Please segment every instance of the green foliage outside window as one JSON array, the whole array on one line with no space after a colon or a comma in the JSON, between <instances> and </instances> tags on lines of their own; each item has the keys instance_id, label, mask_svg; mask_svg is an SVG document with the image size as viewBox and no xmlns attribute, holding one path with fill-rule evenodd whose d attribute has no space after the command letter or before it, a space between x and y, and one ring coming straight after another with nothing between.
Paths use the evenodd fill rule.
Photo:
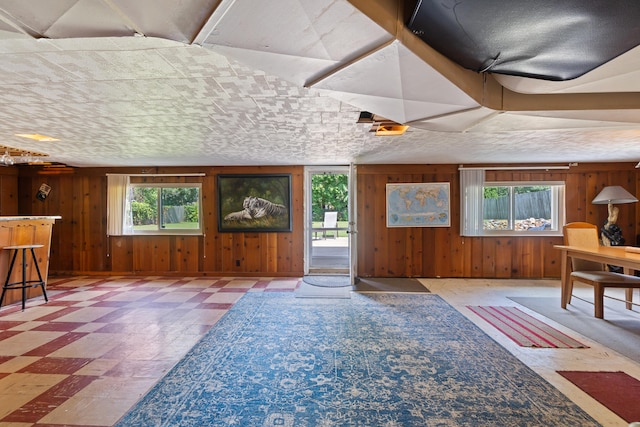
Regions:
<instances>
[{"instance_id":1,"label":"green foliage outside window","mask_svg":"<svg viewBox=\"0 0 640 427\"><path fill-rule=\"evenodd\" d=\"M134 227L136 225L143 225L156 223L157 216L157 212L155 208L156 205L151 205L146 202L131 201L131 207Z\"/></svg>"},{"instance_id":2,"label":"green foliage outside window","mask_svg":"<svg viewBox=\"0 0 640 427\"><path fill-rule=\"evenodd\" d=\"M182 228L191 229L199 227L199 196L200 188L191 186L156 186L134 185L131 189L131 207L134 230L150 230L162 228L178 229Z\"/></svg>"},{"instance_id":3,"label":"green foliage outside window","mask_svg":"<svg viewBox=\"0 0 640 427\"><path fill-rule=\"evenodd\" d=\"M338 221L348 221L348 175L344 174L317 174L312 176L312 221L323 221L325 211L338 211Z\"/></svg>"},{"instance_id":4,"label":"green foliage outside window","mask_svg":"<svg viewBox=\"0 0 640 427\"><path fill-rule=\"evenodd\" d=\"M484 198L487 199L505 197L509 196L509 187L501 186L494 187L484 187ZM513 188L515 194L524 194L533 192L544 191L548 190L548 186L515 186Z\"/></svg>"}]
</instances>

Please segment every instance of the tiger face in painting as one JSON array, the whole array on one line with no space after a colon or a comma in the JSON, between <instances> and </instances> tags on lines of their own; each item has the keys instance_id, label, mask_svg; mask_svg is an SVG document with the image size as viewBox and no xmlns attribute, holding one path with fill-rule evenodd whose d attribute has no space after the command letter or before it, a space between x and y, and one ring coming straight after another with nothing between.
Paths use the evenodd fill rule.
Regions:
<instances>
[{"instance_id":1,"label":"tiger face in painting","mask_svg":"<svg viewBox=\"0 0 640 427\"><path fill-rule=\"evenodd\" d=\"M251 217L255 219L270 216L282 216L287 214L287 208L283 205L274 203L265 199L251 196L244 198L243 205L244 210L248 212Z\"/></svg>"}]
</instances>

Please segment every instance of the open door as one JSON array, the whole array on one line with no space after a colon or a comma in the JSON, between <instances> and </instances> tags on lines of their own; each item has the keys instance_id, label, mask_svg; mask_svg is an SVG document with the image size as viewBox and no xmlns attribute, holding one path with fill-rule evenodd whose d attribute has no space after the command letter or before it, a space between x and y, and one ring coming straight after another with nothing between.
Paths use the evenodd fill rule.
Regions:
<instances>
[{"instance_id":1,"label":"open door","mask_svg":"<svg viewBox=\"0 0 640 427\"><path fill-rule=\"evenodd\" d=\"M357 203L357 187L356 183L357 173L357 169L356 165L352 163L349 168L349 174L348 181L349 185L348 194L349 200L348 204L349 208L349 221L348 225L349 247L349 252L350 284L355 285L357 278L357 221L356 223L357 213L356 209Z\"/></svg>"},{"instance_id":2,"label":"open door","mask_svg":"<svg viewBox=\"0 0 640 427\"><path fill-rule=\"evenodd\" d=\"M349 167L345 166L314 166L305 168L305 189L306 193L305 202L305 275L350 275L351 269L351 258L350 254L351 240L350 172Z\"/></svg>"}]
</instances>

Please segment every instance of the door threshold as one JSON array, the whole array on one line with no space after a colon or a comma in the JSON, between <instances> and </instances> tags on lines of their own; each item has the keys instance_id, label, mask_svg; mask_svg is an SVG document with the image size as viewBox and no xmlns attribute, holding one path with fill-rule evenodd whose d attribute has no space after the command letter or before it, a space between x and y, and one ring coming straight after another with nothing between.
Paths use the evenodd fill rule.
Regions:
<instances>
[{"instance_id":1,"label":"door threshold","mask_svg":"<svg viewBox=\"0 0 640 427\"><path fill-rule=\"evenodd\" d=\"M310 269L308 274L311 275L348 275L349 273L349 269Z\"/></svg>"}]
</instances>

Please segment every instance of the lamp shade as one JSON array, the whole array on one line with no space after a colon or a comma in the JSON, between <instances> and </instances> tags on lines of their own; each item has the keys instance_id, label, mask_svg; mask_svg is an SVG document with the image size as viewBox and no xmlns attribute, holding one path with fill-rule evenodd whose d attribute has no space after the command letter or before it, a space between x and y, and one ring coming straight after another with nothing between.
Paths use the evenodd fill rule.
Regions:
<instances>
[{"instance_id":1,"label":"lamp shade","mask_svg":"<svg viewBox=\"0 0 640 427\"><path fill-rule=\"evenodd\" d=\"M621 186L608 186L603 188L599 194L593 199L592 204L618 204L638 202L639 200Z\"/></svg>"}]
</instances>

